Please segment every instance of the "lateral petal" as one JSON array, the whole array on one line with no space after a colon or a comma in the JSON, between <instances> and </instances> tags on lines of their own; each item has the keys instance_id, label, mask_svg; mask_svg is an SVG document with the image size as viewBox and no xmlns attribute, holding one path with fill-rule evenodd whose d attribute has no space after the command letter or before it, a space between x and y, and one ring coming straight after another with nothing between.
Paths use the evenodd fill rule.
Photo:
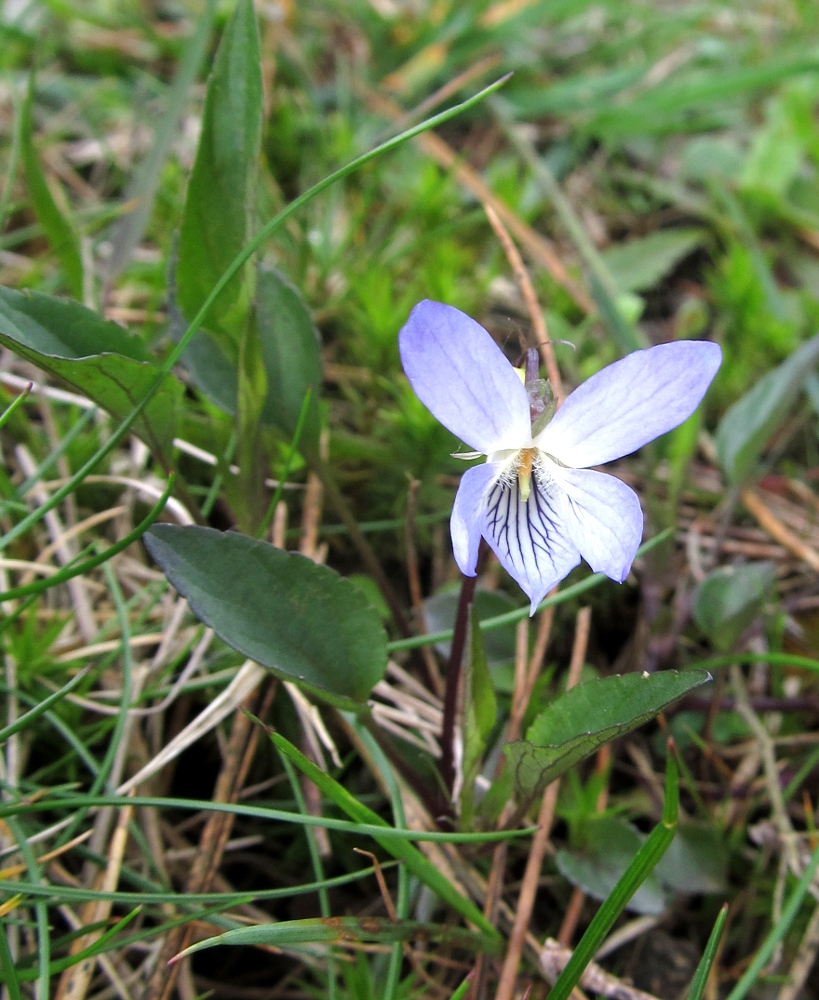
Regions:
<instances>
[{"instance_id":1,"label":"lateral petal","mask_svg":"<svg viewBox=\"0 0 819 1000\"><path fill-rule=\"evenodd\" d=\"M563 522L568 536L594 572L601 572L617 582L623 582L627 576L642 538L643 517L639 499L632 489L614 476L589 470L559 469L555 466L554 473L557 482L563 491Z\"/></svg>"},{"instance_id":2,"label":"lateral petal","mask_svg":"<svg viewBox=\"0 0 819 1000\"><path fill-rule=\"evenodd\" d=\"M425 299L415 307L399 335L399 347L404 370L416 394L438 420L454 434L472 448L486 454L499 450L524 447L532 440L528 397L520 378L488 332L470 317L453 307Z\"/></svg>"},{"instance_id":3,"label":"lateral petal","mask_svg":"<svg viewBox=\"0 0 819 1000\"><path fill-rule=\"evenodd\" d=\"M486 463L469 469L462 476L456 495L450 521L450 527L454 558L463 574L471 577L476 575L477 558L483 523L483 513L485 498L491 484L499 475L500 467L497 463Z\"/></svg>"},{"instance_id":4,"label":"lateral petal","mask_svg":"<svg viewBox=\"0 0 819 1000\"><path fill-rule=\"evenodd\" d=\"M567 467L586 468L608 462L628 454L680 424L696 410L721 363L721 351L718 345L709 342L680 341L635 352L595 374L571 393L554 417L535 441L535 445Z\"/></svg>"},{"instance_id":5,"label":"lateral petal","mask_svg":"<svg viewBox=\"0 0 819 1000\"><path fill-rule=\"evenodd\" d=\"M532 478L532 488L527 501L521 499L517 477L511 483L499 478L489 489L485 500L483 533L502 565L530 598L532 615L545 595L580 562L578 549L567 533L561 519L561 509L565 501L557 490L542 482L536 469Z\"/></svg>"}]
</instances>

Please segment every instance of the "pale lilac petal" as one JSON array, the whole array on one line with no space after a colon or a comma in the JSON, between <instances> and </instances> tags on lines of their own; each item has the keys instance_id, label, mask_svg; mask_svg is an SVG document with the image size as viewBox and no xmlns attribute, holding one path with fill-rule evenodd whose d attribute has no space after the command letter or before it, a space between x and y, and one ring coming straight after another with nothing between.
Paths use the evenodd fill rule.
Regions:
<instances>
[{"instance_id":1,"label":"pale lilac petal","mask_svg":"<svg viewBox=\"0 0 819 1000\"><path fill-rule=\"evenodd\" d=\"M475 576L479 546L483 523L483 513L486 495L492 482L499 474L501 466L496 463L488 463L468 469L462 477L454 502L450 523L453 552L456 562L464 575Z\"/></svg>"},{"instance_id":2,"label":"pale lilac petal","mask_svg":"<svg viewBox=\"0 0 819 1000\"><path fill-rule=\"evenodd\" d=\"M586 468L608 462L631 453L650 441L679 425L695 411L722 362L719 345L708 342L679 341L635 352L598 372L571 393L553 419L538 437L536 445L567 467Z\"/></svg>"},{"instance_id":3,"label":"pale lilac petal","mask_svg":"<svg viewBox=\"0 0 819 1000\"><path fill-rule=\"evenodd\" d=\"M566 504L559 491L540 481L536 470L532 475L531 491L527 501L521 501L517 478L511 484L498 479L486 494L483 533L502 565L530 598L532 615L545 595L580 562L579 550L567 535L565 525L561 523L561 508Z\"/></svg>"},{"instance_id":4,"label":"pale lilac petal","mask_svg":"<svg viewBox=\"0 0 819 1000\"><path fill-rule=\"evenodd\" d=\"M516 449L526 446L531 439L530 411L526 391L518 375L488 332L472 319L453 307L425 299L416 306L399 335L399 347L404 370L418 397L441 423L470 447L485 454L504 449Z\"/></svg>"},{"instance_id":5,"label":"pale lilac petal","mask_svg":"<svg viewBox=\"0 0 819 1000\"><path fill-rule=\"evenodd\" d=\"M564 490L563 525L567 534L582 556L595 572L601 572L618 583L627 577L642 538L643 517L639 499L632 489L616 477L594 471L554 468L557 484Z\"/></svg>"}]
</instances>

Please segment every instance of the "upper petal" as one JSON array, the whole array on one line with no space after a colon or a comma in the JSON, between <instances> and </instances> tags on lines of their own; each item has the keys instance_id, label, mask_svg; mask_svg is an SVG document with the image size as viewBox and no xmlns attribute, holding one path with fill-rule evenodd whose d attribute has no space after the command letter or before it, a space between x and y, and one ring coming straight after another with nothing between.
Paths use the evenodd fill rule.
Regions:
<instances>
[{"instance_id":1,"label":"upper petal","mask_svg":"<svg viewBox=\"0 0 819 1000\"><path fill-rule=\"evenodd\" d=\"M524 447L532 439L528 397L520 378L488 332L470 317L453 307L425 299L415 307L399 335L399 347L404 370L416 394L440 422L472 448L486 454L497 450Z\"/></svg>"},{"instance_id":2,"label":"upper petal","mask_svg":"<svg viewBox=\"0 0 819 1000\"><path fill-rule=\"evenodd\" d=\"M500 466L496 463L488 463L468 469L463 475L455 498L450 523L451 536L455 561L465 576L475 576L480 541L482 532L484 501L490 485L499 474Z\"/></svg>"},{"instance_id":3,"label":"upper petal","mask_svg":"<svg viewBox=\"0 0 819 1000\"><path fill-rule=\"evenodd\" d=\"M614 476L589 470L555 469L554 474L557 482L564 492L563 518L567 534L582 556L595 572L601 572L617 582L622 582L628 574L641 541L643 529L643 516L638 497L631 488Z\"/></svg>"},{"instance_id":4,"label":"upper petal","mask_svg":"<svg viewBox=\"0 0 819 1000\"><path fill-rule=\"evenodd\" d=\"M521 499L517 477L510 483L501 478L490 487L485 498L483 533L502 565L530 598L532 615L545 595L580 562L578 549L568 536L562 517L563 498L540 479L537 468L533 475L532 488L527 501Z\"/></svg>"},{"instance_id":5,"label":"upper petal","mask_svg":"<svg viewBox=\"0 0 819 1000\"><path fill-rule=\"evenodd\" d=\"M635 352L595 374L571 393L553 419L536 439L536 445L565 465L574 468L584 468L605 463L628 454L677 426L690 416L698 406L720 365L721 351L718 345L709 342L680 341Z\"/></svg>"}]
</instances>

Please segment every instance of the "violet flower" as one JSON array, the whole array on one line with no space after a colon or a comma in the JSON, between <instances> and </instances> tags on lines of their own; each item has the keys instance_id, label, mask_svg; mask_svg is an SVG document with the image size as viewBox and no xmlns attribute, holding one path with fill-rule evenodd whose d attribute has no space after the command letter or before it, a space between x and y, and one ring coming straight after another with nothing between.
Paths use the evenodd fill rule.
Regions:
<instances>
[{"instance_id":1,"label":"violet flower","mask_svg":"<svg viewBox=\"0 0 819 1000\"><path fill-rule=\"evenodd\" d=\"M596 373L572 393L546 426L535 369L525 383L523 372L513 367L485 329L456 308L427 300L415 306L398 339L404 371L419 398L443 425L475 451L470 457L486 456L486 463L468 469L461 479L450 520L454 557L464 575L475 576L480 539L483 535L504 567L530 597L532 614L546 594L583 559L596 571L622 583L629 572L642 537L643 519L638 496L620 479L590 469L627 455L683 422L699 405L721 362L721 348L710 342L679 341L638 351Z\"/></svg>"}]
</instances>

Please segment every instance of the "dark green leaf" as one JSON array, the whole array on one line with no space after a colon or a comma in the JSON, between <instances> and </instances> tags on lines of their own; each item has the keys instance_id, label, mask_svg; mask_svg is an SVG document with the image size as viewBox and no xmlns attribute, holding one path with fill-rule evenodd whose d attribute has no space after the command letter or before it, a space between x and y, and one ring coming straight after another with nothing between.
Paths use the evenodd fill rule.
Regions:
<instances>
[{"instance_id":1,"label":"dark green leaf","mask_svg":"<svg viewBox=\"0 0 819 1000\"><path fill-rule=\"evenodd\" d=\"M307 558L234 533L221 533L210 528L156 525L144 537L150 553L201 620L211 627L227 644L284 679L296 683L335 704L350 708L365 701L387 667L386 636L377 613L355 587L328 567L315 564Z\"/></svg>"},{"instance_id":2,"label":"dark green leaf","mask_svg":"<svg viewBox=\"0 0 819 1000\"><path fill-rule=\"evenodd\" d=\"M78 303L36 293L26 293L0 288L0 343L52 375L77 392L91 399L118 420L126 417L145 394L157 376L157 369L150 361L140 341L115 324L107 321ZM169 460L183 388L175 377L167 375L159 389L134 425L134 430L163 461Z\"/></svg>"},{"instance_id":3,"label":"dark green leaf","mask_svg":"<svg viewBox=\"0 0 819 1000\"><path fill-rule=\"evenodd\" d=\"M213 287L250 238L255 214L255 187L261 139L262 93L258 31L252 0L238 0L220 42L207 89L200 142L187 193L179 241L179 258L176 272L178 304L189 321L199 310ZM235 316L246 312L242 279L238 276L221 293L210 311L209 325L223 336L235 363L238 346L238 330L232 329Z\"/></svg>"},{"instance_id":4,"label":"dark green leaf","mask_svg":"<svg viewBox=\"0 0 819 1000\"><path fill-rule=\"evenodd\" d=\"M562 850L557 853L556 862L559 871L574 885L579 887L588 895L600 901L606 900L637 854L646 839L630 823L613 816L601 816L590 819L584 830L583 850ZM627 908L637 913L657 915L663 912L668 901L655 871L646 877L629 901Z\"/></svg>"},{"instance_id":5,"label":"dark green leaf","mask_svg":"<svg viewBox=\"0 0 819 1000\"><path fill-rule=\"evenodd\" d=\"M33 141L32 109L33 95L33 78L22 111L21 138L21 150L26 182L35 216L41 225L52 248L59 259L66 285L75 298L83 299L83 268L78 236L70 222L66 219L54 199L41 166Z\"/></svg>"},{"instance_id":6,"label":"dark green leaf","mask_svg":"<svg viewBox=\"0 0 819 1000\"><path fill-rule=\"evenodd\" d=\"M459 599L458 590L438 592L423 602L424 617L428 633L436 633L453 628ZM492 669L515 662L516 625L513 623L483 634L487 665ZM519 605L503 592L477 589L473 601L474 614L479 622L517 609ZM450 654L451 641L436 643L436 648L443 657L448 658Z\"/></svg>"},{"instance_id":7,"label":"dark green leaf","mask_svg":"<svg viewBox=\"0 0 819 1000\"><path fill-rule=\"evenodd\" d=\"M602 254L604 260L620 293L650 290L674 269L676 265L702 243L704 234L702 230L689 228L674 228L660 231L619 244L615 244Z\"/></svg>"},{"instance_id":8,"label":"dark green leaf","mask_svg":"<svg viewBox=\"0 0 819 1000\"><path fill-rule=\"evenodd\" d=\"M789 358L775 369L762 377L750 391L736 402L723 417L716 434L717 450L722 467L731 482L736 485L752 473L762 449L775 431L782 425L792 404L819 360L819 334L805 343Z\"/></svg>"},{"instance_id":9,"label":"dark green leaf","mask_svg":"<svg viewBox=\"0 0 819 1000\"><path fill-rule=\"evenodd\" d=\"M268 393L262 417L264 423L278 427L288 438L293 436L307 390L313 391L301 437L300 450L307 454L317 452L320 427L319 402L322 378L319 336L311 317L298 291L276 270L260 265L257 276L257 322L268 385Z\"/></svg>"},{"instance_id":10,"label":"dark green leaf","mask_svg":"<svg viewBox=\"0 0 819 1000\"><path fill-rule=\"evenodd\" d=\"M693 615L698 625L718 650L725 651L731 649L744 631L750 626L757 614L775 575L775 565L769 562L757 562L744 565L722 567L709 574L696 588L693 603Z\"/></svg>"},{"instance_id":11,"label":"dark green leaf","mask_svg":"<svg viewBox=\"0 0 819 1000\"><path fill-rule=\"evenodd\" d=\"M540 794L552 780L611 740L632 731L661 712L665 707L711 679L707 671L693 670L686 672L664 671L652 674L633 674L609 677L579 685L559 697L535 719L526 734L526 740L506 745L504 749L512 769L520 798L527 802Z\"/></svg>"}]
</instances>

